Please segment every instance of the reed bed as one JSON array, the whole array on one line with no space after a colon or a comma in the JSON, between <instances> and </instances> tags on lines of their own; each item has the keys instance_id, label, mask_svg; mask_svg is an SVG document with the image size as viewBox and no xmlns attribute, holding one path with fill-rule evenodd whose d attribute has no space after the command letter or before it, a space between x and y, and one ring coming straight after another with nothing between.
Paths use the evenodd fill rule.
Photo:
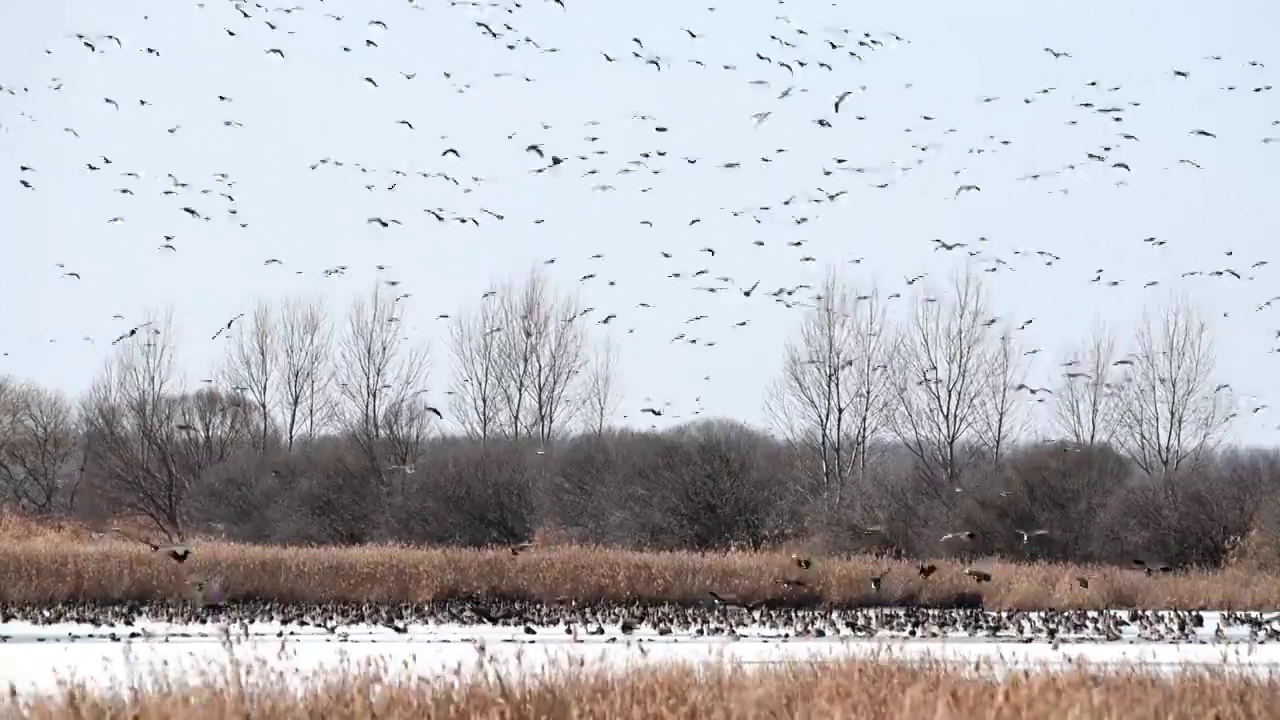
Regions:
<instances>
[{"instance_id":1,"label":"reed bed","mask_svg":"<svg viewBox=\"0 0 1280 720\"><path fill-rule=\"evenodd\" d=\"M1280 717L1280 678L1225 669L1188 669L1169 674L1139 666L1104 671L1083 666L1066 671L1028 670L994 675L986 668L929 660L908 663L882 657L834 662L806 661L756 668L728 663L651 665L609 670L564 663L535 673L463 673L442 677L415 677L404 668L374 663L306 675L254 665L213 668L176 677L171 670L152 670L150 680L132 689L106 690L80 682L63 682L57 691L39 695L10 694L0 705L3 716L50 720L101 718L212 720L225 718L296 719L500 718L507 720L554 718L666 719L807 718L922 720L1137 718L1237 720Z\"/></svg>"},{"instance_id":2,"label":"reed bed","mask_svg":"<svg viewBox=\"0 0 1280 720\"><path fill-rule=\"evenodd\" d=\"M622 603L701 603L710 589L748 602L767 601L790 605L830 603L839 606L912 605L941 607L980 606L990 609L1105 609L1109 608L1270 610L1280 607L1280 577L1235 568L1150 575L1128 568L984 560L994 579L981 585L963 574L964 563L933 559L939 570L928 579L918 576L915 563L869 556L815 557L811 570L795 567L787 550L752 553L647 552L567 545L541 545L515 556L505 548L484 550L373 545L350 547L295 547L247 545L213 540L192 542L193 556L181 566L141 545L109 534L96 536L73 530L21 526L0 517L0 602L35 604L164 601L180 596L188 576L217 577L229 600L270 600L286 603L418 603L463 598ZM806 587L782 587L780 580L801 578ZM870 577L884 575L880 589L872 589ZM1078 587L1076 577L1087 577L1089 588Z\"/></svg>"}]
</instances>

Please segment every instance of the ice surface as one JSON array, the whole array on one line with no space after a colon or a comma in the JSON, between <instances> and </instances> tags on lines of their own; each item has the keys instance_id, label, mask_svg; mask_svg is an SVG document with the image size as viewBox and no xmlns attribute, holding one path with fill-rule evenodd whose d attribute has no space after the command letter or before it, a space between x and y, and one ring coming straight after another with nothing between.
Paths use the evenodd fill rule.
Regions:
<instances>
[{"instance_id":1,"label":"ice surface","mask_svg":"<svg viewBox=\"0 0 1280 720\"><path fill-rule=\"evenodd\" d=\"M625 636L618 626L605 627L605 635L568 634L563 627L540 628L531 636L519 626L408 625L404 634L379 626L350 626L331 633L323 629L271 623L184 625L139 620L130 626L40 625L23 622L0 623L0 678L23 692L54 689L58 680L74 679L103 688L148 682L148 669L162 666L185 675L198 668L222 669L231 658L301 675L315 670L379 659L389 671L423 675L478 672L479 665L509 674L538 670L550 661L575 661L585 665L617 667L666 660L693 662L717 660L759 665L790 660L842 658L881 652L903 660L927 656L965 661L985 660L984 669L995 672L1027 667L1066 668L1083 661L1099 667L1136 663L1166 669L1205 664L1268 673L1280 670L1280 642L1249 642L1247 627L1229 627L1218 634L1218 613L1204 613L1205 622L1194 641L1160 642L1143 639L1133 627L1124 627L1119 641L1064 637L1057 643L1006 636L988 637L956 633L943 638L920 639L889 635L872 639L851 637L799 638L760 626L738 627L737 637L703 636L677 632L664 636L645 628Z\"/></svg>"}]
</instances>

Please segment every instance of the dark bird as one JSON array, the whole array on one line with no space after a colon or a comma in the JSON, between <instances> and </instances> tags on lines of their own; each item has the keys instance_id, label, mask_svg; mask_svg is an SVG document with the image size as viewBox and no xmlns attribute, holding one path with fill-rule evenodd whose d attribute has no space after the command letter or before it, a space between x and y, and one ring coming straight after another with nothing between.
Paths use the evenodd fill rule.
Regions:
<instances>
[{"instance_id":1,"label":"dark bird","mask_svg":"<svg viewBox=\"0 0 1280 720\"><path fill-rule=\"evenodd\" d=\"M805 570L811 569L812 565L812 560L810 558L793 554L791 557L792 562L799 568Z\"/></svg>"},{"instance_id":2,"label":"dark bird","mask_svg":"<svg viewBox=\"0 0 1280 720\"><path fill-rule=\"evenodd\" d=\"M838 114L843 103L852 93L852 91L844 91L837 96L834 103L834 112Z\"/></svg>"},{"instance_id":3,"label":"dark bird","mask_svg":"<svg viewBox=\"0 0 1280 720\"><path fill-rule=\"evenodd\" d=\"M980 569L970 567L964 570L963 574L974 579L975 583L989 583L992 579L991 573Z\"/></svg>"},{"instance_id":4,"label":"dark bird","mask_svg":"<svg viewBox=\"0 0 1280 720\"><path fill-rule=\"evenodd\" d=\"M441 411L434 407L429 405L425 407L425 411L429 413L434 414L438 419L443 420L443 416Z\"/></svg>"},{"instance_id":5,"label":"dark bird","mask_svg":"<svg viewBox=\"0 0 1280 720\"><path fill-rule=\"evenodd\" d=\"M656 417L663 416L663 411L659 409L648 407L641 409L641 412L650 414Z\"/></svg>"},{"instance_id":6,"label":"dark bird","mask_svg":"<svg viewBox=\"0 0 1280 720\"><path fill-rule=\"evenodd\" d=\"M265 51L265 54L273 54L278 56L282 59L284 59L285 55L282 50L276 48L272 48Z\"/></svg>"}]
</instances>

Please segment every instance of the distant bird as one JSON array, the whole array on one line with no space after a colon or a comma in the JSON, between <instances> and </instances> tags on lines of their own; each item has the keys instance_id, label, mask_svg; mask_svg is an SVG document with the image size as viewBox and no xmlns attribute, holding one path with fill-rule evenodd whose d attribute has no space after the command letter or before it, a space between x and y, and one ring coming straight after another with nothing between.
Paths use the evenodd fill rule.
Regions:
<instances>
[{"instance_id":1,"label":"distant bird","mask_svg":"<svg viewBox=\"0 0 1280 720\"><path fill-rule=\"evenodd\" d=\"M1075 581L1081 589L1089 589L1089 579L1084 576L1076 576Z\"/></svg>"},{"instance_id":2,"label":"distant bird","mask_svg":"<svg viewBox=\"0 0 1280 720\"><path fill-rule=\"evenodd\" d=\"M791 556L792 561L798 568L806 570L811 569L813 564L811 558L797 555L796 553Z\"/></svg>"},{"instance_id":3,"label":"distant bird","mask_svg":"<svg viewBox=\"0 0 1280 720\"><path fill-rule=\"evenodd\" d=\"M852 95L852 91L844 91L836 97L834 104L834 112L838 114L841 106L846 99Z\"/></svg>"},{"instance_id":4,"label":"distant bird","mask_svg":"<svg viewBox=\"0 0 1280 720\"><path fill-rule=\"evenodd\" d=\"M509 548L510 553L514 556L518 555L523 552L532 549L535 544L531 541L530 541L520 543Z\"/></svg>"},{"instance_id":5,"label":"distant bird","mask_svg":"<svg viewBox=\"0 0 1280 720\"><path fill-rule=\"evenodd\" d=\"M954 532L945 534L940 538L940 542L947 542L953 540L958 540L971 541L976 538L976 534L972 531L963 531L959 532Z\"/></svg>"},{"instance_id":6,"label":"distant bird","mask_svg":"<svg viewBox=\"0 0 1280 720\"><path fill-rule=\"evenodd\" d=\"M1019 529L1015 530L1022 538L1022 543L1027 544L1030 538L1048 535L1049 531L1046 529L1037 529L1029 531Z\"/></svg>"},{"instance_id":7,"label":"distant bird","mask_svg":"<svg viewBox=\"0 0 1280 720\"><path fill-rule=\"evenodd\" d=\"M921 578L928 578L938 570L935 564L927 564L920 563L917 568L918 574Z\"/></svg>"},{"instance_id":8,"label":"distant bird","mask_svg":"<svg viewBox=\"0 0 1280 720\"><path fill-rule=\"evenodd\" d=\"M966 184L958 187L953 197L958 197L958 195L962 193L971 191L975 192L979 192L982 190L979 186L971 184Z\"/></svg>"},{"instance_id":9,"label":"distant bird","mask_svg":"<svg viewBox=\"0 0 1280 720\"><path fill-rule=\"evenodd\" d=\"M444 419L441 411L436 408L429 405L424 408L426 412L433 414L439 419L442 420Z\"/></svg>"},{"instance_id":10,"label":"distant bird","mask_svg":"<svg viewBox=\"0 0 1280 720\"><path fill-rule=\"evenodd\" d=\"M277 48L272 48L267 50L266 49L266 54L271 54L276 55L283 59L286 57L283 51Z\"/></svg>"},{"instance_id":11,"label":"distant bird","mask_svg":"<svg viewBox=\"0 0 1280 720\"><path fill-rule=\"evenodd\" d=\"M641 412L650 414L656 417L662 416L664 414L662 410L650 407L641 408Z\"/></svg>"},{"instance_id":12,"label":"distant bird","mask_svg":"<svg viewBox=\"0 0 1280 720\"><path fill-rule=\"evenodd\" d=\"M183 564L187 560L191 553L191 549L185 544L175 544L161 545L148 540L134 537L118 528L112 528L113 531L131 540L147 545L154 552L163 554L179 564Z\"/></svg>"},{"instance_id":13,"label":"distant bird","mask_svg":"<svg viewBox=\"0 0 1280 720\"><path fill-rule=\"evenodd\" d=\"M971 567L964 570L963 574L973 579L978 584L991 582L992 578L991 572Z\"/></svg>"}]
</instances>

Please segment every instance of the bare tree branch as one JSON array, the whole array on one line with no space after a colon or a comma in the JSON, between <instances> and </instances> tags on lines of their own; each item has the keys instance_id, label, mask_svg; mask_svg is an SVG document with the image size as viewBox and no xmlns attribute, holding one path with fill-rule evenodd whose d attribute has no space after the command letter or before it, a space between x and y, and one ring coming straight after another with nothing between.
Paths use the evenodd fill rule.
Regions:
<instances>
[{"instance_id":1,"label":"bare tree branch","mask_svg":"<svg viewBox=\"0 0 1280 720\"><path fill-rule=\"evenodd\" d=\"M1103 325L1097 324L1087 344L1072 355L1068 360L1061 380L1055 389L1054 421L1058 429L1076 444L1092 446L1112 443L1117 429L1120 384L1113 363L1117 360L1115 338Z\"/></svg>"},{"instance_id":2,"label":"bare tree branch","mask_svg":"<svg viewBox=\"0 0 1280 720\"><path fill-rule=\"evenodd\" d=\"M502 331L499 321L496 304L489 295L473 310L465 311L454 318L450 328L450 347L453 363L451 410L467 435L484 443L491 435L500 433L499 416L503 399L500 388L501 382L498 333Z\"/></svg>"},{"instance_id":3,"label":"bare tree branch","mask_svg":"<svg viewBox=\"0 0 1280 720\"><path fill-rule=\"evenodd\" d=\"M621 400L617 380L618 353L616 347L610 339L606 338L599 346L594 354L587 371L584 393L585 411L588 429L598 438L602 437L609 426L620 405Z\"/></svg>"},{"instance_id":4,"label":"bare tree branch","mask_svg":"<svg viewBox=\"0 0 1280 720\"><path fill-rule=\"evenodd\" d=\"M275 406L278 410L281 430L287 450L292 452L299 438L309 444L329 428L333 412L333 395L331 391L332 367L330 356L332 346L333 328L323 304L318 300L307 302L297 298L290 298L279 309L279 381L276 385Z\"/></svg>"},{"instance_id":5,"label":"bare tree branch","mask_svg":"<svg viewBox=\"0 0 1280 720\"><path fill-rule=\"evenodd\" d=\"M1027 403L1021 392L1028 391L1025 382L1029 368L1022 350L1010 332L1006 331L989 347L988 370L983 379L985 386L978 420L975 427L978 440L991 461L999 463L1025 431L1030 420Z\"/></svg>"},{"instance_id":6,"label":"bare tree branch","mask_svg":"<svg viewBox=\"0 0 1280 720\"><path fill-rule=\"evenodd\" d=\"M278 391L276 387L280 362L279 330L274 313L265 301L259 301L251 318L240 322L228 341L227 355L223 365L228 387L250 399L254 403L250 413L256 420L254 443L258 451L266 451L271 435L273 400Z\"/></svg>"}]
</instances>

